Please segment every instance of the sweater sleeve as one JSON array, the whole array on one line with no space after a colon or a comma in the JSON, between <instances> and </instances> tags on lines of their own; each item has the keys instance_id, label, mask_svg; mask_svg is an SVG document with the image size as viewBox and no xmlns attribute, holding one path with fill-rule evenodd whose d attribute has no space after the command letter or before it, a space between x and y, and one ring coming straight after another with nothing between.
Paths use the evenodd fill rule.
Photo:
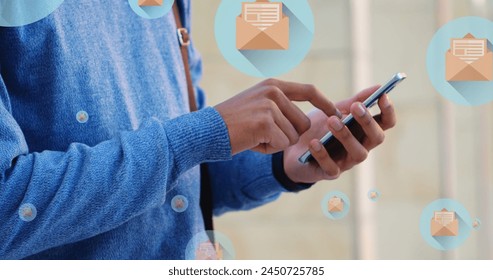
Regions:
<instances>
[{"instance_id":1,"label":"sweater sleeve","mask_svg":"<svg viewBox=\"0 0 493 280\"><path fill-rule=\"evenodd\" d=\"M210 179L213 191L214 215L218 216L227 212L237 210L248 210L276 200L280 196L282 192L287 192L286 188L276 179L273 173L272 156L249 151L234 156L231 160L219 162L209 163L209 169Z\"/></svg>"},{"instance_id":2,"label":"sweater sleeve","mask_svg":"<svg viewBox=\"0 0 493 280\"><path fill-rule=\"evenodd\" d=\"M8 93L0 75L0 259L18 259L60 245L76 242L115 228L149 209L160 205L165 201L167 189L182 173L203 162L230 159L231 153L227 129L219 114L211 107L161 123L155 119L148 120L139 130L131 132L122 132L116 137L92 147L82 144L74 143L65 151L45 151L38 153L30 153L21 129L11 114Z\"/></svg>"}]
</instances>

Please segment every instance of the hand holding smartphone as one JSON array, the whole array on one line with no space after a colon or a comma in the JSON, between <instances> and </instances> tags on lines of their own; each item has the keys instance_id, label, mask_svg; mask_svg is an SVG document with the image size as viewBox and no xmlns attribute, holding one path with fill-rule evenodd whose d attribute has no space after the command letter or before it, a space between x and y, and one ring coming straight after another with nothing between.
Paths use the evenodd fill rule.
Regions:
<instances>
[{"instance_id":1,"label":"hand holding smartphone","mask_svg":"<svg viewBox=\"0 0 493 280\"><path fill-rule=\"evenodd\" d=\"M363 105L368 108L373 107L384 94L388 94L390 92L402 81L407 78L407 75L403 73L396 73L385 85L381 87L363 102ZM339 156L344 152L344 148L342 144L335 138L332 132L328 132L325 136L320 139L320 141L328 152L331 157L335 159ZM361 142L365 135L361 127L350 113L343 121L343 122L350 130L357 139ZM306 164L314 160L311 153L308 149L299 159L300 163Z\"/></svg>"}]
</instances>

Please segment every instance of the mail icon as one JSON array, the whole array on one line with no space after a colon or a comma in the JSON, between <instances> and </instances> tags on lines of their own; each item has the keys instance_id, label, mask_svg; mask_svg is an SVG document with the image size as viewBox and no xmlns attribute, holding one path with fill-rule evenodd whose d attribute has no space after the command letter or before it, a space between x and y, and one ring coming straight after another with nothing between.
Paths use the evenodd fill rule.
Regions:
<instances>
[{"instance_id":1,"label":"mail icon","mask_svg":"<svg viewBox=\"0 0 493 280\"><path fill-rule=\"evenodd\" d=\"M379 195L378 196L378 192L374 191L371 191L369 194L370 199L377 199Z\"/></svg>"},{"instance_id":2,"label":"mail icon","mask_svg":"<svg viewBox=\"0 0 493 280\"><path fill-rule=\"evenodd\" d=\"M236 44L238 50L285 50L289 49L290 28L289 23L289 17L282 13L283 2L269 2L269 0L256 0L256 2L250 2L242 3L242 14L236 18Z\"/></svg>"},{"instance_id":3,"label":"mail icon","mask_svg":"<svg viewBox=\"0 0 493 280\"><path fill-rule=\"evenodd\" d=\"M222 260L223 258L223 250L222 246L218 243L214 243L214 245L209 241L205 242L200 243L195 253L195 259L198 260Z\"/></svg>"},{"instance_id":4,"label":"mail icon","mask_svg":"<svg viewBox=\"0 0 493 280\"><path fill-rule=\"evenodd\" d=\"M163 4L163 0L139 0L138 3L139 6L162 6Z\"/></svg>"},{"instance_id":5,"label":"mail icon","mask_svg":"<svg viewBox=\"0 0 493 280\"><path fill-rule=\"evenodd\" d=\"M431 232L431 235L435 237L440 236L458 236L459 228L459 222L454 211L449 211L445 208L440 211L435 211L434 216L431 220L430 228Z\"/></svg>"},{"instance_id":6,"label":"mail icon","mask_svg":"<svg viewBox=\"0 0 493 280\"><path fill-rule=\"evenodd\" d=\"M344 202L340 197L334 196L329 200L328 205L328 211L332 213L337 212L342 212L344 209Z\"/></svg>"},{"instance_id":7,"label":"mail icon","mask_svg":"<svg viewBox=\"0 0 493 280\"><path fill-rule=\"evenodd\" d=\"M451 39L451 49L448 50L446 54L446 80L450 82L459 81L493 81L493 53L488 47L488 39L477 39L471 34L467 34L464 38L456 39Z\"/></svg>"}]
</instances>

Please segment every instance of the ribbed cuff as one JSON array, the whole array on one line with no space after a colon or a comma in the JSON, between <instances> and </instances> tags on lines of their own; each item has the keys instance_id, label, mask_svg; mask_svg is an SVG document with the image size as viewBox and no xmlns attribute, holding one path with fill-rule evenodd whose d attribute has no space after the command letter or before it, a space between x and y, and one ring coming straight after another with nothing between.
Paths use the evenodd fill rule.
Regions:
<instances>
[{"instance_id":1,"label":"ribbed cuff","mask_svg":"<svg viewBox=\"0 0 493 280\"><path fill-rule=\"evenodd\" d=\"M179 171L185 171L203 162L230 160L232 158L230 141L227 127L219 113L213 107L207 107L199 111L181 116L169 122L165 127L166 133L170 144L173 150L174 161Z\"/></svg>"},{"instance_id":2,"label":"ribbed cuff","mask_svg":"<svg viewBox=\"0 0 493 280\"><path fill-rule=\"evenodd\" d=\"M273 174L276 179L287 191L292 192L299 192L308 189L315 184L303 184L294 182L289 178L285 172L284 167L284 163L283 159L284 155L282 151L272 156L272 166Z\"/></svg>"}]
</instances>

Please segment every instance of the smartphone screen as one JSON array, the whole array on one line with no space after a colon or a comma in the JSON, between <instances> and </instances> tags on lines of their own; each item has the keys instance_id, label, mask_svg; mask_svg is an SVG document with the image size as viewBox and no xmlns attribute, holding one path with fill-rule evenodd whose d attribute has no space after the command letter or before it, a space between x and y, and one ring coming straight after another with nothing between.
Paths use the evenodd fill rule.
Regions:
<instances>
[{"instance_id":1,"label":"smartphone screen","mask_svg":"<svg viewBox=\"0 0 493 280\"><path fill-rule=\"evenodd\" d=\"M393 76L391 80L381 87L363 102L363 105L368 108L370 108L377 104L378 100L385 94L390 92L402 81L407 78L407 75L403 73L398 73ZM320 139L320 141L324 146L328 152L332 159L337 160L344 156L346 152L342 144L335 138L331 132L328 132L325 136ZM354 118L350 113L343 121L343 122L348 128L356 138L360 143L365 136L364 131ZM304 164L314 160L312 155L308 149L299 159L299 161ZM380 116L375 116L376 120L379 121Z\"/></svg>"}]
</instances>

